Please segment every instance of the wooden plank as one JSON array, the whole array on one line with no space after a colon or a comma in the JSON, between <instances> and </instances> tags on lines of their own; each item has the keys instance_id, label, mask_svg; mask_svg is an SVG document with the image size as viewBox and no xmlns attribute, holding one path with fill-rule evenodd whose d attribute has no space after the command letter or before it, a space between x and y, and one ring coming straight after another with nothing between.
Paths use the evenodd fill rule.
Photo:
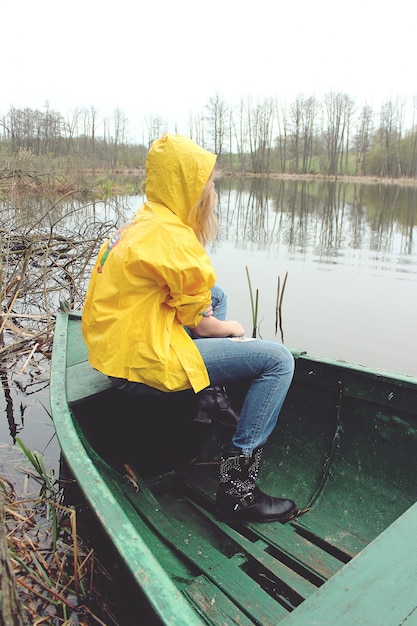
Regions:
<instances>
[{"instance_id":1,"label":"wooden plank","mask_svg":"<svg viewBox=\"0 0 417 626\"><path fill-rule=\"evenodd\" d=\"M289 523L278 526L279 522L274 524L263 525L254 523L247 523L248 528L256 532L256 535L269 543L269 545L279 551L288 558L295 563L302 566L308 576L307 572L318 578L324 582L332 576L343 567L344 563L296 532L295 526Z\"/></svg>"},{"instance_id":2,"label":"wooden plank","mask_svg":"<svg viewBox=\"0 0 417 626\"><path fill-rule=\"evenodd\" d=\"M401 624L401 626L417 626L417 607L415 608L411 614L406 617Z\"/></svg>"},{"instance_id":3,"label":"wooden plank","mask_svg":"<svg viewBox=\"0 0 417 626\"><path fill-rule=\"evenodd\" d=\"M388 370L365 366L356 363L338 360L312 356L304 352L297 354L297 360L296 365L300 364L300 368L304 369L308 368L306 372L313 371L316 367L323 368L328 365L332 370L346 373L350 372L359 373L375 380L380 379L393 381L393 385L398 383L401 386L416 387L417 383L417 377Z\"/></svg>"},{"instance_id":4,"label":"wooden plank","mask_svg":"<svg viewBox=\"0 0 417 626\"><path fill-rule=\"evenodd\" d=\"M417 551L415 539L415 530L417 526L417 502L373 541L337 574L294 611L285 621L285 626L302 626L309 624L348 626L355 624L382 624L386 626L397 626L404 623L411 624L410 615L416 617L417 605Z\"/></svg>"},{"instance_id":5,"label":"wooden plank","mask_svg":"<svg viewBox=\"0 0 417 626\"><path fill-rule=\"evenodd\" d=\"M196 578L191 585L187 586L182 592L187 598L195 609L204 619L209 624L213 626L237 626L253 626L254 622L250 619L215 585L206 577L202 575Z\"/></svg>"},{"instance_id":6,"label":"wooden plank","mask_svg":"<svg viewBox=\"0 0 417 626\"><path fill-rule=\"evenodd\" d=\"M111 383L107 376L93 369L87 361L70 366L67 371L67 399L70 405L74 405L91 396L95 395L112 388Z\"/></svg>"},{"instance_id":7,"label":"wooden plank","mask_svg":"<svg viewBox=\"0 0 417 626\"><path fill-rule=\"evenodd\" d=\"M106 375L92 368L88 361L87 349L82 336L81 327L81 316L76 314L71 314L68 318L67 353L67 372L66 376L67 396L68 402L73 405L84 400L89 397L97 394L113 387Z\"/></svg>"},{"instance_id":8,"label":"wooden plank","mask_svg":"<svg viewBox=\"0 0 417 626\"><path fill-rule=\"evenodd\" d=\"M88 360L88 354L86 346L83 339L81 325L81 316L70 315L68 318L67 352L67 364L68 366Z\"/></svg>"},{"instance_id":9,"label":"wooden plank","mask_svg":"<svg viewBox=\"0 0 417 626\"><path fill-rule=\"evenodd\" d=\"M321 515L319 510L315 509L308 514L297 519L293 523L301 533L315 543L325 542L329 550L333 549L334 551L343 562L347 562L354 556L364 549L369 542L362 539L346 530L346 528L338 525L334 520L329 520L329 516Z\"/></svg>"},{"instance_id":10,"label":"wooden plank","mask_svg":"<svg viewBox=\"0 0 417 626\"><path fill-rule=\"evenodd\" d=\"M394 409L410 412L416 415L417 411L417 391L416 386L388 378L382 377L372 379L368 376L366 379L363 374L351 372L344 373L343 384L343 393L348 396L375 403L387 407L392 411Z\"/></svg>"},{"instance_id":11,"label":"wooden plank","mask_svg":"<svg viewBox=\"0 0 417 626\"><path fill-rule=\"evenodd\" d=\"M284 524L277 522L265 524L248 522L244 525L253 532L256 536L265 541L272 547L279 551L297 567L304 570L307 578L309 574L318 582L324 582L338 571L345 564L330 553L326 552L324 547L319 547L296 532L296 526L288 523ZM191 489L214 505L214 494L213 481L195 467L188 466L181 476L182 481Z\"/></svg>"},{"instance_id":12,"label":"wooden plank","mask_svg":"<svg viewBox=\"0 0 417 626\"><path fill-rule=\"evenodd\" d=\"M191 533L188 527L183 525L171 516L165 515L161 503L155 498L141 480L138 494L130 484L120 485L125 495L161 538L179 552L213 583L219 587L239 608L257 624L264 626L274 626L287 615L288 611L263 590L242 568L246 561L244 555L237 553L229 557L210 544L203 536L197 536Z\"/></svg>"},{"instance_id":13,"label":"wooden plank","mask_svg":"<svg viewBox=\"0 0 417 626\"><path fill-rule=\"evenodd\" d=\"M302 384L308 387L312 387L334 391L339 391L341 379L340 367L336 366L332 363L327 363L302 356L295 361L295 369L294 384Z\"/></svg>"},{"instance_id":14,"label":"wooden plank","mask_svg":"<svg viewBox=\"0 0 417 626\"><path fill-rule=\"evenodd\" d=\"M254 561L258 569L262 570L263 575L277 580L277 586L280 582L286 593L291 597L291 601L293 605L297 605L316 590L317 586L310 582L283 563L275 558L266 551L270 546L269 544L260 540L254 542L248 539L236 530L225 523L219 521L207 511L190 500L190 504L194 506L208 519L217 527L219 531L235 542L241 552L245 554L248 559Z\"/></svg>"}]
</instances>

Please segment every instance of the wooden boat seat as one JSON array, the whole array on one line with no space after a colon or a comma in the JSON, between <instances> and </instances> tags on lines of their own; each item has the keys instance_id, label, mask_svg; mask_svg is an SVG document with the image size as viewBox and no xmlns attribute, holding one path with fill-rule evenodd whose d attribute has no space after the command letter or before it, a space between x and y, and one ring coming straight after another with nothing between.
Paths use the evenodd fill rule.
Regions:
<instances>
[{"instance_id":1,"label":"wooden boat seat","mask_svg":"<svg viewBox=\"0 0 417 626\"><path fill-rule=\"evenodd\" d=\"M97 395L113 387L112 386L107 376L96 370L91 367L87 360L80 363L75 364L68 369L67 388L67 396L69 404L73 405L91 397L93 389L93 395Z\"/></svg>"},{"instance_id":2,"label":"wooden boat seat","mask_svg":"<svg viewBox=\"0 0 417 626\"><path fill-rule=\"evenodd\" d=\"M285 626L312 624L347 626L354 624L382 624L387 625L408 624L417 624L417 600L415 582L417 574L417 564L415 542L415 531L417 524L417 502L376 538L361 552L305 601L285 619Z\"/></svg>"},{"instance_id":3,"label":"wooden boat seat","mask_svg":"<svg viewBox=\"0 0 417 626\"><path fill-rule=\"evenodd\" d=\"M73 324L68 326L68 351L67 358L68 362L67 377L67 400L70 405L74 405L79 403L86 399L104 392L112 387L108 377L91 367L88 361L87 350L82 337L81 328L81 324ZM71 312L72 317L77 317L81 318L81 313Z\"/></svg>"}]
</instances>

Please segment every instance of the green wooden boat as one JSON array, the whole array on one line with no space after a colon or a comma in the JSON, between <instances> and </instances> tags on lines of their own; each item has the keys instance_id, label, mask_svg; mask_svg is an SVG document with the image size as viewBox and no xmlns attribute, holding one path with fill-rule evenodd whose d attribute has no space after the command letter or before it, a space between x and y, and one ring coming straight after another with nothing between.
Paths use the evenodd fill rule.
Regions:
<instances>
[{"instance_id":1,"label":"green wooden boat","mask_svg":"<svg viewBox=\"0 0 417 626\"><path fill-rule=\"evenodd\" d=\"M168 394L133 402L109 387L107 378L90 368L81 334L80 313L59 313L57 317L50 388L52 413L62 452L74 477L138 587L138 597L145 597L157 623L187 626L202 624L274 625L284 622L285 626L374 624L382 625L417 624L417 475L417 379L296 353L296 373L276 430L266 445L259 484L273 495L293 497L305 513L286 523L228 524L218 521L213 513L220 447L231 435L219 426L195 423L191 418L194 399L191 393ZM228 390L236 403L239 399L239 390Z\"/></svg>"}]
</instances>

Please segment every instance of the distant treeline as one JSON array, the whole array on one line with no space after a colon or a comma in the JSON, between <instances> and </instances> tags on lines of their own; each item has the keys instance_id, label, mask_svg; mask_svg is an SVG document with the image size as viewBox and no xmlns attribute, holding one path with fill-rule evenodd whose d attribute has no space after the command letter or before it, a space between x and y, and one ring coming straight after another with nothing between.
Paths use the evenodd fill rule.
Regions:
<instances>
[{"instance_id":1,"label":"distant treeline","mask_svg":"<svg viewBox=\"0 0 417 626\"><path fill-rule=\"evenodd\" d=\"M201 114L189 117L187 134L202 145L214 151L225 168L233 172L267 174L273 172L296 175L319 174L334 176L367 176L387 178L417 178L417 125L415 121L417 101L413 101L411 108L411 121L406 122L406 108L410 109L410 104L400 99L388 99L377 112L370 106L357 107L354 99L342 92L330 92L320 101L314 97L299 96L288 105L271 98L256 100L249 96L241 99L238 105L230 106L218 92L208 100ZM74 110L69 118L46 106L44 110L10 108L8 112L0 117L0 156L3 160L21 154L47 162L54 158L57 164L80 168L134 168L143 167L148 148L153 139L171 130L163 119L155 116L143 121L144 133L140 142L130 139L128 132L128 121L120 109L116 109L110 119L99 119L96 108Z\"/></svg>"}]
</instances>

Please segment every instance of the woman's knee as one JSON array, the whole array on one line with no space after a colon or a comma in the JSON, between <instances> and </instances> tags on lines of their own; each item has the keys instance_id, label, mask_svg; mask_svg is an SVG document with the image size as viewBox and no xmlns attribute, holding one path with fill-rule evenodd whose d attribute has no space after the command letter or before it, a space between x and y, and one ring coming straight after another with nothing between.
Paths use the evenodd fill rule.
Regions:
<instances>
[{"instance_id":1,"label":"woman's knee","mask_svg":"<svg viewBox=\"0 0 417 626\"><path fill-rule=\"evenodd\" d=\"M219 319L224 320L226 319L227 309L227 297L221 287L216 284L211 290L212 305L213 311L213 315Z\"/></svg>"},{"instance_id":2,"label":"woman's knee","mask_svg":"<svg viewBox=\"0 0 417 626\"><path fill-rule=\"evenodd\" d=\"M216 284L212 287L211 292L212 298L214 298L220 300L224 297L225 297L225 294L223 290L219 285Z\"/></svg>"},{"instance_id":3,"label":"woman's knee","mask_svg":"<svg viewBox=\"0 0 417 626\"><path fill-rule=\"evenodd\" d=\"M268 345L269 354L272 361L272 366L281 374L286 373L292 376L294 372L295 364L293 355L289 349L284 345L279 343L273 342L265 342L269 344Z\"/></svg>"}]
</instances>

